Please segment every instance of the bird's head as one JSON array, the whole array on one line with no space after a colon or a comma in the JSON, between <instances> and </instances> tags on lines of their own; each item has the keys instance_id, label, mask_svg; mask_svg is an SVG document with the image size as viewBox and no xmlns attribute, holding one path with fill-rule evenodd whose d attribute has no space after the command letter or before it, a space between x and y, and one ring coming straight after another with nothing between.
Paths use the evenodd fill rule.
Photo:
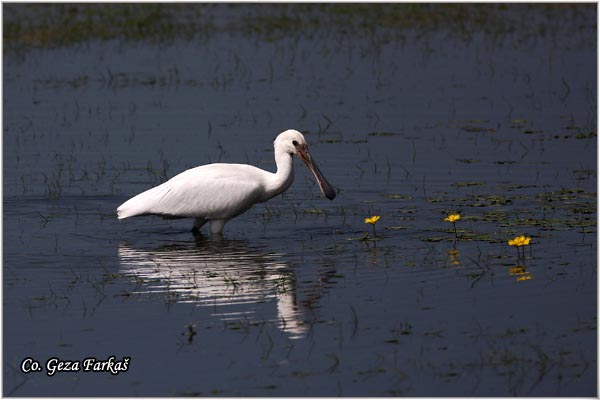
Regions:
<instances>
[{"instance_id":1,"label":"bird's head","mask_svg":"<svg viewBox=\"0 0 600 400\"><path fill-rule=\"evenodd\" d=\"M299 155L302 150L308 150L305 138L301 133L295 130L290 129L283 132L278 135L275 140L274 143L275 148L277 148L291 155Z\"/></svg>"},{"instance_id":2,"label":"bird's head","mask_svg":"<svg viewBox=\"0 0 600 400\"><path fill-rule=\"evenodd\" d=\"M333 200L336 195L335 191L322 174L309 153L308 146L304 137L299 131L289 129L283 132L278 135L274 142L275 151L283 151L291 155L291 156L296 155L306 164L316 178L322 193L329 199Z\"/></svg>"}]
</instances>

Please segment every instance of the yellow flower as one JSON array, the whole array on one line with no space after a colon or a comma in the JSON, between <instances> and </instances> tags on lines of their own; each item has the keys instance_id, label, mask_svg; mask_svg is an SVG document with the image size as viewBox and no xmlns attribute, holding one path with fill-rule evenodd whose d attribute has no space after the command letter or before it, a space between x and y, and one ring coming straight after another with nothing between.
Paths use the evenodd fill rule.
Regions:
<instances>
[{"instance_id":1,"label":"yellow flower","mask_svg":"<svg viewBox=\"0 0 600 400\"><path fill-rule=\"evenodd\" d=\"M368 218L365 218L365 222L366 224L370 224L375 225L380 218L380 216L375 215L377 216L372 216Z\"/></svg>"},{"instance_id":2,"label":"yellow flower","mask_svg":"<svg viewBox=\"0 0 600 400\"><path fill-rule=\"evenodd\" d=\"M450 214L448 217L444 218L444 221L454 223L460 219L461 218L460 214Z\"/></svg>"},{"instance_id":3,"label":"yellow flower","mask_svg":"<svg viewBox=\"0 0 600 400\"><path fill-rule=\"evenodd\" d=\"M531 237L527 237L523 235L514 238L508 241L508 245L513 246L519 246L517 247L529 245L531 240Z\"/></svg>"}]
</instances>

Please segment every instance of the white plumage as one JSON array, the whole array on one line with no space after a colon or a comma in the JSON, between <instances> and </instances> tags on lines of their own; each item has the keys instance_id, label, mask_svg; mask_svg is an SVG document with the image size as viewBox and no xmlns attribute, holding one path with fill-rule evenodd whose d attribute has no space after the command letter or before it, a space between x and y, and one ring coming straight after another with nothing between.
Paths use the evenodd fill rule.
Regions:
<instances>
[{"instance_id":1,"label":"white plumage","mask_svg":"<svg viewBox=\"0 0 600 400\"><path fill-rule=\"evenodd\" d=\"M331 200L335 197L335 191L323 176L308 152L308 147L302 134L294 130L288 130L278 135L274 142L275 158L278 172L272 173L249 165L217 163L205 165L187 170L158 186L141 193L122 204L117 210L118 219L144 215L158 215L168 218L194 218L194 230L197 230L209 220L211 223L211 232L217 234L221 233L226 222L251 208L256 203L264 202L286 190L293 182L293 154L299 155L313 173L323 194Z\"/></svg>"}]
</instances>

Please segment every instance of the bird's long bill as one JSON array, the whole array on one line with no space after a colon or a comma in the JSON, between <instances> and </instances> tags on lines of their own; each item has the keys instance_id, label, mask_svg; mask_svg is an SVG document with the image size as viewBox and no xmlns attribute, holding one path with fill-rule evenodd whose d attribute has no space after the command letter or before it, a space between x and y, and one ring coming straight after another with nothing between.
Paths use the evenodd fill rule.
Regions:
<instances>
[{"instance_id":1,"label":"bird's long bill","mask_svg":"<svg viewBox=\"0 0 600 400\"><path fill-rule=\"evenodd\" d=\"M333 200L336 196L335 191L323 175L316 164L312 159L306 147L298 149L298 155L305 163L311 171L315 177L319 185L320 189L324 196L331 200Z\"/></svg>"}]
</instances>

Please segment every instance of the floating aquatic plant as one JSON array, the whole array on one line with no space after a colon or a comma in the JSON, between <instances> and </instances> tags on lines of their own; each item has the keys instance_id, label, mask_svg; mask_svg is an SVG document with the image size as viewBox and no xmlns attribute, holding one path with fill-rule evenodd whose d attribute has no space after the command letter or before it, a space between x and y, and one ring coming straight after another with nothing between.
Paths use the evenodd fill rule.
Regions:
<instances>
[{"instance_id":1,"label":"floating aquatic plant","mask_svg":"<svg viewBox=\"0 0 600 400\"><path fill-rule=\"evenodd\" d=\"M443 220L449 222L454 223L459 220L460 220L461 217L460 214L451 214Z\"/></svg>"},{"instance_id":2,"label":"floating aquatic plant","mask_svg":"<svg viewBox=\"0 0 600 400\"><path fill-rule=\"evenodd\" d=\"M375 239L376 235L376 231L375 226L381 217L379 215L375 215L364 219L366 224L371 224L373 227L373 236Z\"/></svg>"},{"instance_id":3,"label":"floating aquatic plant","mask_svg":"<svg viewBox=\"0 0 600 400\"><path fill-rule=\"evenodd\" d=\"M508 243L511 246L515 246L519 247L529 245L531 240L531 237L527 237L523 235L521 235L509 240Z\"/></svg>"},{"instance_id":4,"label":"floating aquatic plant","mask_svg":"<svg viewBox=\"0 0 600 400\"><path fill-rule=\"evenodd\" d=\"M523 253L522 258L524 261L525 257L525 253L524 246L528 246L530 243L531 239L532 238L527 236L521 235L522 236L517 236L512 239L508 240L508 245L511 246L515 246L517 249L518 257L520 260L521 256L519 249L521 247L523 247Z\"/></svg>"},{"instance_id":5,"label":"floating aquatic plant","mask_svg":"<svg viewBox=\"0 0 600 400\"><path fill-rule=\"evenodd\" d=\"M380 218L380 216L374 216L366 218L365 219L365 223L370 224L371 224L375 225Z\"/></svg>"},{"instance_id":6,"label":"floating aquatic plant","mask_svg":"<svg viewBox=\"0 0 600 400\"><path fill-rule=\"evenodd\" d=\"M444 221L452 223L454 228L455 238L454 245L456 245L456 242L458 238L456 226L456 221L460 220L461 217L460 214L456 213L457 214L451 214L447 216L449 217L444 218Z\"/></svg>"}]
</instances>

